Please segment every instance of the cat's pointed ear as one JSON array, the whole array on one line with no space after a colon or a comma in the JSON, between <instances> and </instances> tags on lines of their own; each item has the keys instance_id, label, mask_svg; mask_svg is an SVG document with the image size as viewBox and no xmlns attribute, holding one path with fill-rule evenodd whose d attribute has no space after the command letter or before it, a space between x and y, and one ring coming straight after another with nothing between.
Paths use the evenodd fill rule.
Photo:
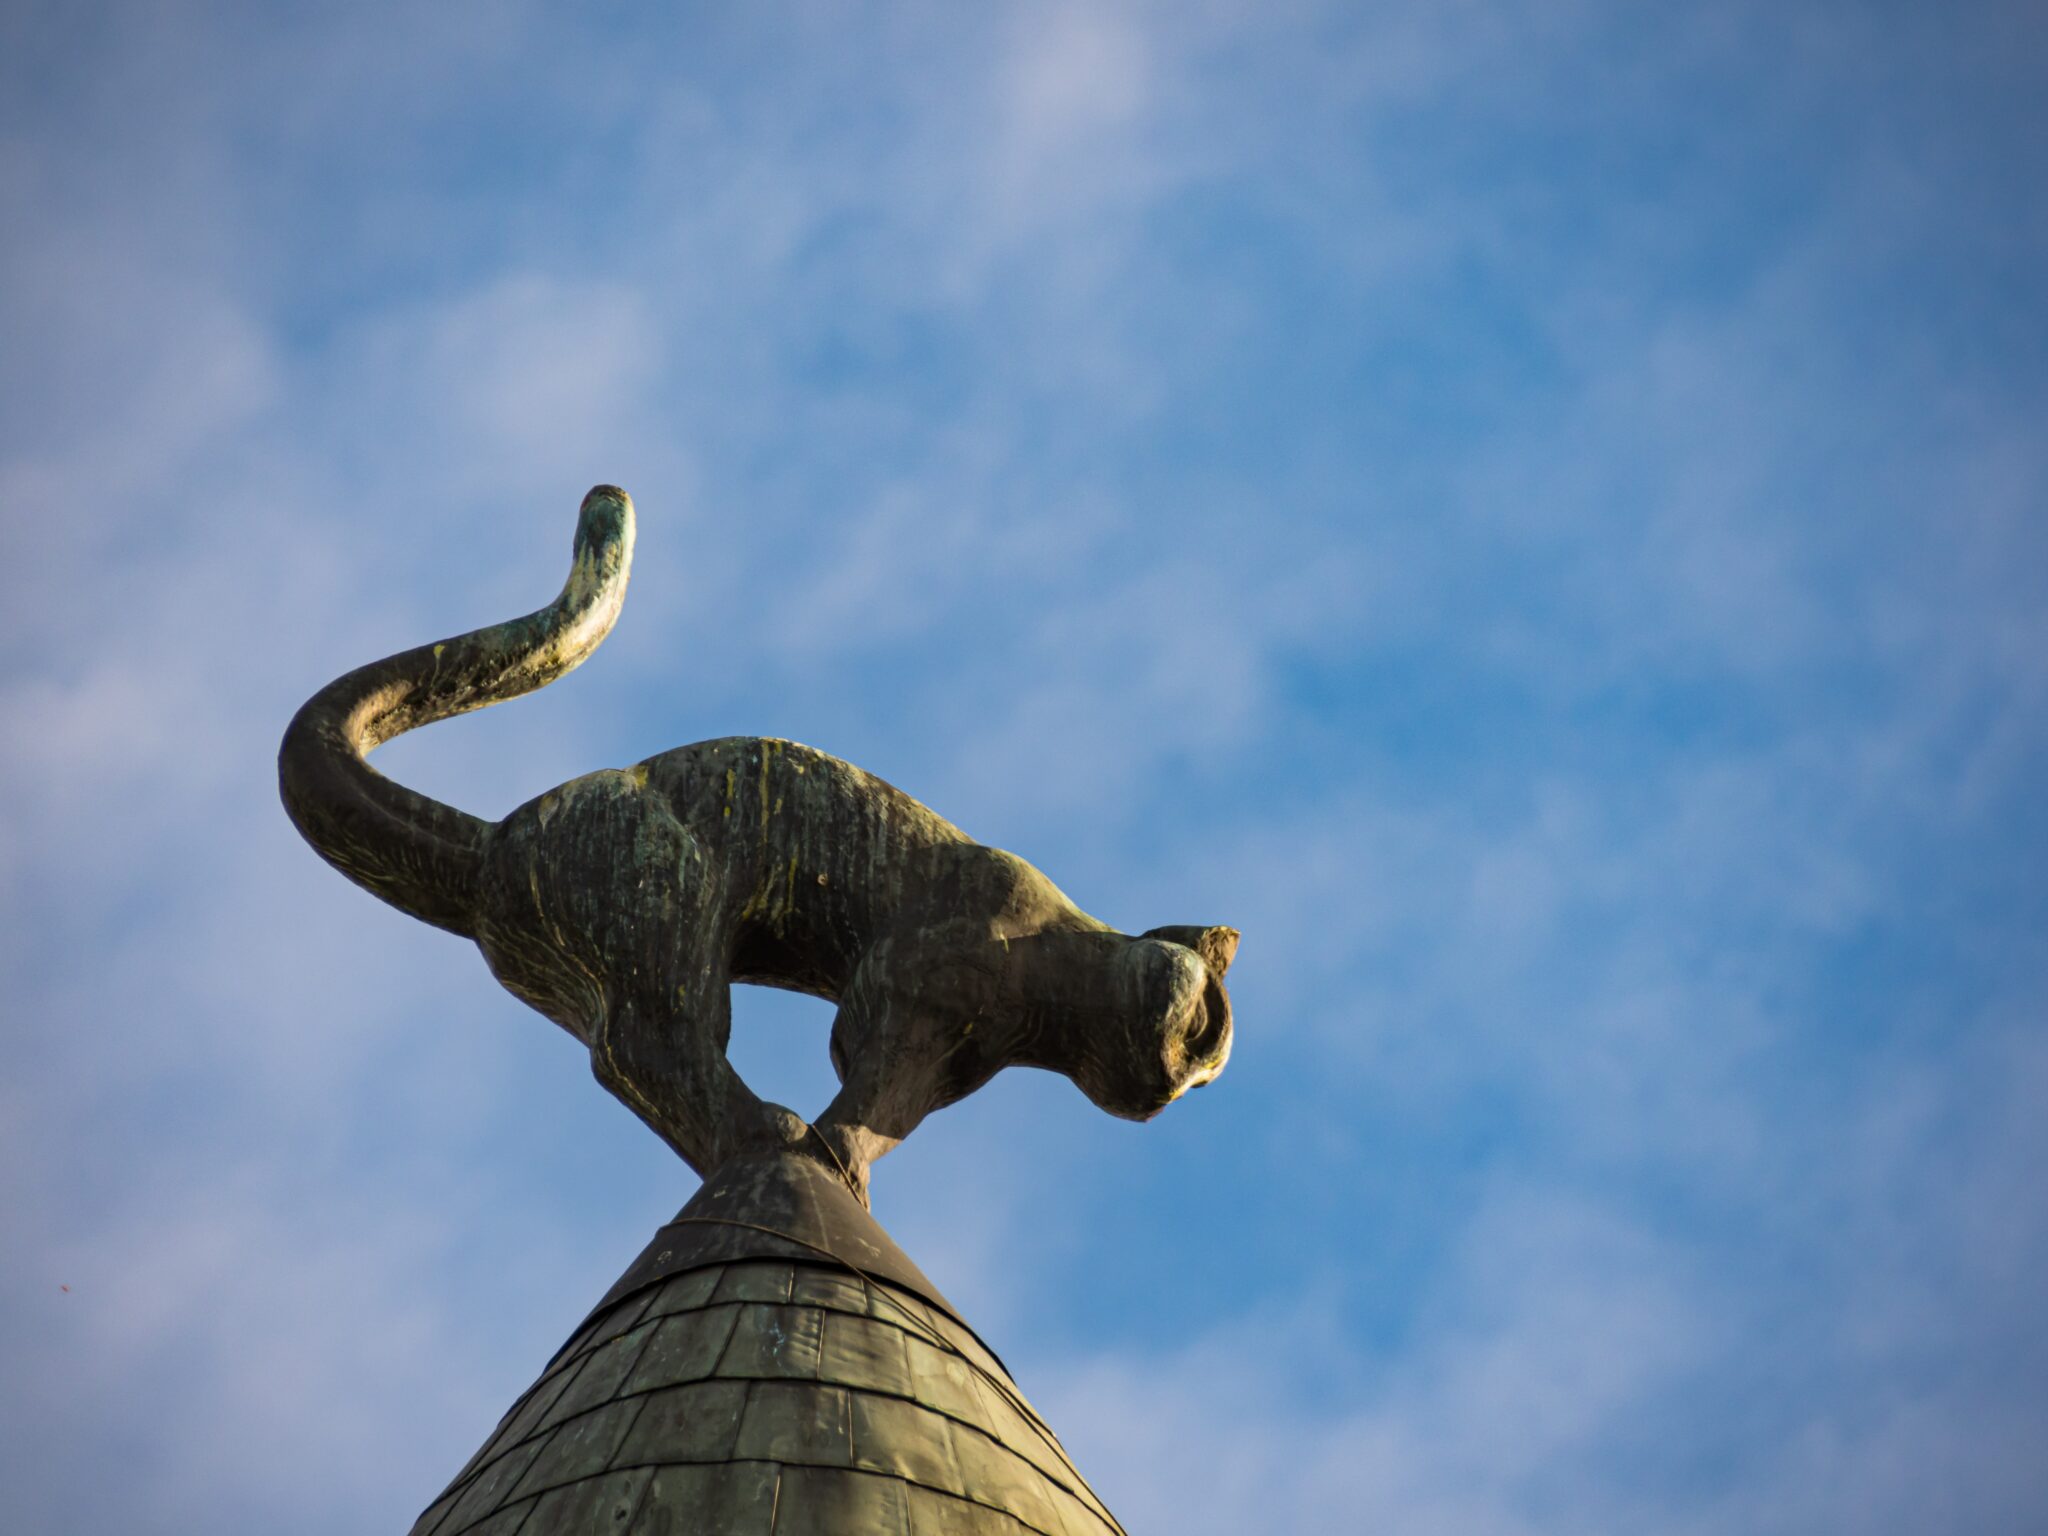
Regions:
<instances>
[{"instance_id":1,"label":"cat's pointed ear","mask_svg":"<svg viewBox=\"0 0 2048 1536\"><path fill-rule=\"evenodd\" d=\"M1226 974L1237 950L1240 937L1239 930L1225 926L1195 926L1177 925L1152 929L1140 936L1179 944L1196 951L1213 974L1220 979Z\"/></svg>"},{"instance_id":2,"label":"cat's pointed ear","mask_svg":"<svg viewBox=\"0 0 2048 1536\"><path fill-rule=\"evenodd\" d=\"M1195 947L1214 976L1220 979L1226 974L1234 958L1240 939L1239 931L1229 926L1212 926L1202 930L1199 941Z\"/></svg>"}]
</instances>

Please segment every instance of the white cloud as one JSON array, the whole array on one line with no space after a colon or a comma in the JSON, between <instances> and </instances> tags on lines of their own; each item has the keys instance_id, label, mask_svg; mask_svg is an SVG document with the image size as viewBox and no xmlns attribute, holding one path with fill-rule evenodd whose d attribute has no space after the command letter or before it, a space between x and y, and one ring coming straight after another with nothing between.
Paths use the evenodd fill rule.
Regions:
<instances>
[{"instance_id":1,"label":"white cloud","mask_svg":"<svg viewBox=\"0 0 2048 1536\"><path fill-rule=\"evenodd\" d=\"M617 457L622 442L647 435L655 407L649 392L664 361L663 333L645 298L632 286L517 273L490 278L474 289L377 315L352 342L337 406L353 414L367 404L380 429L380 477L387 489L403 488L424 502L439 494L468 503L486 498L525 509L540 487L564 486L571 506L599 467Z\"/></svg>"},{"instance_id":2,"label":"white cloud","mask_svg":"<svg viewBox=\"0 0 2048 1536\"><path fill-rule=\"evenodd\" d=\"M29 1387L7 1406L8 1431L18 1453L68 1457L79 1440L120 1458L119 1478L63 1491L20 1468L12 1481L16 1517L78 1530L138 1519L165 1531L222 1519L260 1524L297 1508L313 1530L404 1524L487 1429L516 1385L480 1389L474 1371L454 1367L484 1343L464 1324L458 1297L437 1297L421 1277L447 1270L448 1227L429 1204L359 1203L330 1189L317 1201L256 1169L214 1166L200 1184L143 1178L152 1198L122 1202L116 1221L89 1236L12 1253L9 1286L25 1303L9 1339L16 1381ZM501 1301L499 1320L508 1333L536 1345L534 1319L509 1317Z\"/></svg>"},{"instance_id":3,"label":"white cloud","mask_svg":"<svg viewBox=\"0 0 2048 1536\"><path fill-rule=\"evenodd\" d=\"M1611 1215L1527 1192L1505 1191L1473 1220L1432 1312L1416 1342L1390 1350L1360 1350L1345 1296L1310 1297L1235 1319L1159 1357L1110 1357L1071 1367L1036 1395L1081 1465L1131 1528L1201 1533L1273 1528L1336 1533L1376 1527L1448 1533L1608 1529L1610 1507L1596 1488L1571 1484L1568 1469L1618 1436L1696 1362L1707 1338L1673 1257Z\"/></svg>"}]
</instances>

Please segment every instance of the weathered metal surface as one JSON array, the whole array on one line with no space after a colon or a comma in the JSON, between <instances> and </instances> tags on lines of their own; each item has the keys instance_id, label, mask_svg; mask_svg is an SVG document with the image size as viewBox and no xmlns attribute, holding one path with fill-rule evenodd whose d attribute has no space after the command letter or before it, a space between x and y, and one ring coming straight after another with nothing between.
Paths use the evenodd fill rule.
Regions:
<instances>
[{"instance_id":1,"label":"weathered metal surface","mask_svg":"<svg viewBox=\"0 0 2048 1536\"><path fill-rule=\"evenodd\" d=\"M971 1330L912 1292L817 1260L799 1263L746 1258L629 1289L580 1328L449 1488L419 1517L413 1536L547 1536L551 1533L804 1533L933 1532L1103 1536L1120 1530L1015 1383Z\"/></svg>"},{"instance_id":2,"label":"weathered metal surface","mask_svg":"<svg viewBox=\"0 0 2048 1536\"><path fill-rule=\"evenodd\" d=\"M958 1317L957 1311L848 1190L843 1180L813 1159L782 1153L735 1160L714 1173L668 1225L664 1226L601 1302L598 1311L645 1285L702 1267L747 1258L775 1257L801 1262L838 1261L856 1272L887 1281Z\"/></svg>"},{"instance_id":3,"label":"weathered metal surface","mask_svg":"<svg viewBox=\"0 0 2048 1536\"><path fill-rule=\"evenodd\" d=\"M996 1357L867 1212L869 1167L930 1113L972 1092L1007 1065L1060 1071L1108 1112L1143 1119L1223 1069L1234 1026L1224 981L1238 938L1229 927L1171 926L1127 936L1090 917L1022 858L977 843L908 795L846 763L788 741L740 738L702 743L571 781L491 824L393 783L368 766L366 753L402 731L545 686L594 651L621 610L635 530L630 498L602 485L583 500L569 582L544 610L359 668L314 695L288 728L279 758L281 795L300 832L337 869L403 911L476 941L501 983L586 1044L598 1079L706 1178L701 1190L639 1256L414 1529L415 1536L882 1533L886 1536L1099 1536L1120 1531ZM726 1059L734 981L806 991L838 1004L828 1046L842 1088L815 1124L753 1095Z\"/></svg>"},{"instance_id":4,"label":"weathered metal surface","mask_svg":"<svg viewBox=\"0 0 2048 1536\"><path fill-rule=\"evenodd\" d=\"M364 754L404 730L539 688L579 663L602 639L622 606L635 528L630 498L601 485L582 504L571 577L556 602L529 616L375 662L328 685L294 719L280 751L280 791L299 830L339 870L404 911L475 940L502 984L587 1044L598 1079L706 1177L737 1157L788 1149L821 1160L864 1201L869 1167L932 1111L963 1098L1008 1064L1060 1071L1110 1113L1142 1119L1223 1069L1233 1026L1223 979L1238 940L1231 928L1173 926L1127 936L1088 916L1024 859L977 843L917 801L851 765L788 741L739 737L679 748L625 770L587 774L489 824L396 784L369 768ZM726 1059L733 981L812 992L839 1004L829 1048L843 1087L815 1125L752 1094Z\"/></svg>"}]
</instances>

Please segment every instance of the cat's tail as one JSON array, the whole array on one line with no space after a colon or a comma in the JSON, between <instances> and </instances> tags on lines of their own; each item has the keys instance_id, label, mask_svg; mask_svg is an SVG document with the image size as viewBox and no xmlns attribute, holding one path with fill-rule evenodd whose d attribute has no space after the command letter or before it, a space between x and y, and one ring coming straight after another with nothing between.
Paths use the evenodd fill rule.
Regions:
<instances>
[{"instance_id":1,"label":"cat's tail","mask_svg":"<svg viewBox=\"0 0 2048 1536\"><path fill-rule=\"evenodd\" d=\"M369 750L407 730L539 689L580 664L607 635L622 608L634 538L633 503L622 489L600 484L582 500L569 579L556 600L533 614L373 662L330 683L303 706L285 733L279 757L280 789L286 809L303 837L335 868L388 903L428 923L471 937L484 838L490 824L381 776L365 759Z\"/></svg>"}]
</instances>

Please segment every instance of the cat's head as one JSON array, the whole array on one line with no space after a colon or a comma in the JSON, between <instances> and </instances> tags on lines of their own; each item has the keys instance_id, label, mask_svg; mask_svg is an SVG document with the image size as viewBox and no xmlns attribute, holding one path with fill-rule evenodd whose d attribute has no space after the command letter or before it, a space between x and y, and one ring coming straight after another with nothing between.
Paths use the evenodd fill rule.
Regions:
<instances>
[{"instance_id":1,"label":"cat's head","mask_svg":"<svg viewBox=\"0 0 2048 1536\"><path fill-rule=\"evenodd\" d=\"M1126 1038L1100 1064L1114 1069L1077 1075L1076 1080L1101 1108L1125 1118L1147 1119L1187 1090L1212 1080L1223 1068L1230 1054L1233 1027L1231 1005L1223 980L1239 944L1238 930L1226 927L1173 926L1157 928L1128 941L1118 963L1118 1018Z\"/></svg>"}]
</instances>

